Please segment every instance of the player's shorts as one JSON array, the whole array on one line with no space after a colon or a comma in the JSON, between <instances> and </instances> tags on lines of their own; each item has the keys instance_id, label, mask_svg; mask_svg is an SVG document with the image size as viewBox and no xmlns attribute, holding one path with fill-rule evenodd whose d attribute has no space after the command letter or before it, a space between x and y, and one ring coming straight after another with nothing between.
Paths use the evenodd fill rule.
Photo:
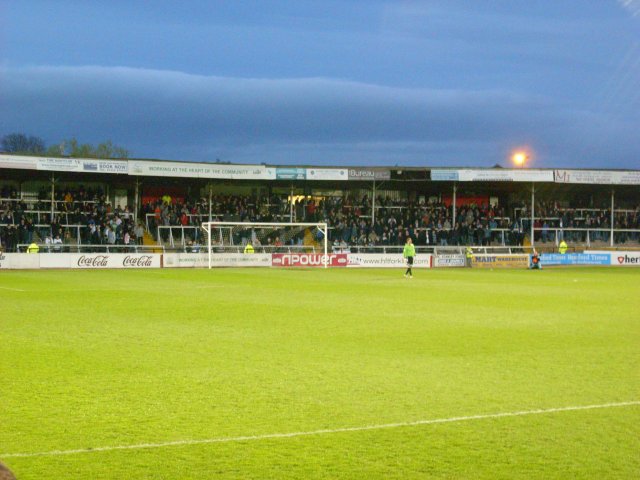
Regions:
<instances>
[{"instance_id":1,"label":"player's shorts","mask_svg":"<svg viewBox=\"0 0 640 480\"><path fill-rule=\"evenodd\" d=\"M414 258L410 256L411 257L407 257L406 260L408 266L412 266L413 264Z\"/></svg>"}]
</instances>

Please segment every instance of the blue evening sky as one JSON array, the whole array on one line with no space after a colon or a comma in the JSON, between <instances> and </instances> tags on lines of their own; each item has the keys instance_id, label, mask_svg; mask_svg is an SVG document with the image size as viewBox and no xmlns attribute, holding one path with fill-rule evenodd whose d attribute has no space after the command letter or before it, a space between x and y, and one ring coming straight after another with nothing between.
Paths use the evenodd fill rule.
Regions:
<instances>
[{"instance_id":1,"label":"blue evening sky","mask_svg":"<svg viewBox=\"0 0 640 480\"><path fill-rule=\"evenodd\" d=\"M75 136L81 141L95 143L108 139L129 149L133 157L277 164L463 166L509 165L509 152L521 147L531 150L532 166L563 167L640 168L640 0L569 0L277 1L242 1L0 0L0 135L17 131L40 136L49 144Z\"/></svg>"}]
</instances>

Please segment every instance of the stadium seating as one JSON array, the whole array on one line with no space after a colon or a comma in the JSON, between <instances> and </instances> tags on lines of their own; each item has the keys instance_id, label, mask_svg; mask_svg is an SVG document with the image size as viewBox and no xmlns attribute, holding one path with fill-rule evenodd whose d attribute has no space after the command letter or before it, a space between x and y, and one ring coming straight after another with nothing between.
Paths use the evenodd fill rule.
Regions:
<instances>
[{"instance_id":1,"label":"stadium seating","mask_svg":"<svg viewBox=\"0 0 640 480\"><path fill-rule=\"evenodd\" d=\"M57 190L53 202L48 191L18 193L15 189L5 186L0 189L0 242L5 251L15 251L17 246L34 242L45 243L59 236L63 244L108 245L141 244L144 235L170 247L182 248L201 239L200 225L205 221L257 222L302 221L328 223L331 243L357 248L402 245L407 236L412 236L418 246L479 245L522 245L531 229L529 206L522 203L501 206L460 202L452 219L453 208L440 201L410 201L397 191L395 196L380 195L374 201L368 196L357 197L347 191L341 196L312 197L306 196L294 198L292 205L287 195L213 195L209 205L209 198L173 198L169 195L159 195L143 204L140 213L127 206L112 206L101 189L93 189L77 186ZM536 204L534 228L536 243L554 245L560 240L593 245L610 243L611 210L578 205L568 206L557 201L544 201ZM640 208L620 208L614 216L615 244L637 244L640 239ZM141 221L136 222L137 213Z\"/></svg>"}]
</instances>

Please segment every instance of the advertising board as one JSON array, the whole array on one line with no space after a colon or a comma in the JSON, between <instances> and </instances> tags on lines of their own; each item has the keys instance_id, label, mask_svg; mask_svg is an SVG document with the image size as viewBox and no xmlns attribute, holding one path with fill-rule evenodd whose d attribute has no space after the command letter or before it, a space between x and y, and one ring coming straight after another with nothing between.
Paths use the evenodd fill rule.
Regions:
<instances>
[{"instance_id":1,"label":"advertising board","mask_svg":"<svg viewBox=\"0 0 640 480\"><path fill-rule=\"evenodd\" d=\"M465 255L459 254L439 254L434 257L435 258L434 265L437 268L465 267Z\"/></svg>"},{"instance_id":2,"label":"advertising board","mask_svg":"<svg viewBox=\"0 0 640 480\"><path fill-rule=\"evenodd\" d=\"M555 183L591 184L624 185L640 185L640 171L618 171L596 170L555 170Z\"/></svg>"},{"instance_id":3,"label":"advertising board","mask_svg":"<svg viewBox=\"0 0 640 480\"><path fill-rule=\"evenodd\" d=\"M292 253L275 253L271 255L273 267L324 267L325 263L332 267L346 267L348 262L348 254L330 254L326 255L322 254Z\"/></svg>"},{"instance_id":4,"label":"advertising board","mask_svg":"<svg viewBox=\"0 0 640 480\"><path fill-rule=\"evenodd\" d=\"M235 165L208 163L175 162L131 160L128 164L128 175L171 177L198 178L243 179L275 179L275 174L274 169L269 169L262 165Z\"/></svg>"},{"instance_id":5,"label":"advertising board","mask_svg":"<svg viewBox=\"0 0 640 480\"><path fill-rule=\"evenodd\" d=\"M355 253L348 253L348 268L406 268L406 262L402 254L386 254L364 253L359 254ZM419 254L414 259L414 268L431 268L433 255L429 254Z\"/></svg>"},{"instance_id":6,"label":"advertising board","mask_svg":"<svg viewBox=\"0 0 640 480\"><path fill-rule=\"evenodd\" d=\"M529 254L475 254L472 259L472 268L529 268Z\"/></svg>"},{"instance_id":7,"label":"advertising board","mask_svg":"<svg viewBox=\"0 0 640 480\"><path fill-rule=\"evenodd\" d=\"M378 180L382 181L386 180L390 180L391 176L390 170L386 169L357 168L356 168L350 168L348 171L348 179L352 181L356 180L367 181L371 181Z\"/></svg>"},{"instance_id":8,"label":"advertising board","mask_svg":"<svg viewBox=\"0 0 640 480\"><path fill-rule=\"evenodd\" d=\"M275 169L276 179L281 180L302 180L306 179L306 170L303 168L293 168L295 167L289 168L285 167L281 168L279 167Z\"/></svg>"},{"instance_id":9,"label":"advertising board","mask_svg":"<svg viewBox=\"0 0 640 480\"><path fill-rule=\"evenodd\" d=\"M633 266L640 267L640 251L587 251L583 253L596 254L606 254L610 256L610 265L617 266Z\"/></svg>"},{"instance_id":10,"label":"advertising board","mask_svg":"<svg viewBox=\"0 0 640 480\"><path fill-rule=\"evenodd\" d=\"M105 173L124 174L128 174L128 165L127 161L107 160L93 160L87 159L82 161L82 169L86 172Z\"/></svg>"},{"instance_id":11,"label":"advertising board","mask_svg":"<svg viewBox=\"0 0 640 480\"><path fill-rule=\"evenodd\" d=\"M611 261L611 265L620 266L640 266L640 252L612 252L610 255Z\"/></svg>"},{"instance_id":12,"label":"advertising board","mask_svg":"<svg viewBox=\"0 0 640 480\"><path fill-rule=\"evenodd\" d=\"M432 181L458 181L459 177L458 170L454 169L432 169L430 172L430 177Z\"/></svg>"},{"instance_id":13,"label":"advertising board","mask_svg":"<svg viewBox=\"0 0 640 480\"><path fill-rule=\"evenodd\" d=\"M431 169L431 180L436 181L459 181L466 182L485 181L532 182L554 182L554 172L550 170L514 169L489 168L487 169Z\"/></svg>"},{"instance_id":14,"label":"advertising board","mask_svg":"<svg viewBox=\"0 0 640 480\"><path fill-rule=\"evenodd\" d=\"M28 169L33 170L37 169L37 159L36 157L9 155L0 154L0 168L13 169Z\"/></svg>"},{"instance_id":15,"label":"advertising board","mask_svg":"<svg viewBox=\"0 0 640 480\"><path fill-rule=\"evenodd\" d=\"M306 180L331 180L344 181L348 180L348 174L346 169L312 168L308 168L306 171Z\"/></svg>"},{"instance_id":16,"label":"advertising board","mask_svg":"<svg viewBox=\"0 0 640 480\"><path fill-rule=\"evenodd\" d=\"M252 254L232 253L222 254L214 253L212 256L212 267L271 267L271 254ZM208 255L205 253L166 253L163 257L163 264L164 268L208 268Z\"/></svg>"},{"instance_id":17,"label":"advertising board","mask_svg":"<svg viewBox=\"0 0 640 480\"><path fill-rule=\"evenodd\" d=\"M44 254L39 254L39 268L46 269L128 269L161 268L161 254L112 253L46 253Z\"/></svg>"},{"instance_id":18,"label":"advertising board","mask_svg":"<svg viewBox=\"0 0 640 480\"><path fill-rule=\"evenodd\" d=\"M39 269L39 255L35 254L19 253L4 253L0 252L0 270L17 269Z\"/></svg>"},{"instance_id":19,"label":"advertising board","mask_svg":"<svg viewBox=\"0 0 640 480\"><path fill-rule=\"evenodd\" d=\"M47 171L72 172L103 173L124 174L128 174L128 162L124 160L110 160L71 158L39 157L37 160L37 169Z\"/></svg>"},{"instance_id":20,"label":"advertising board","mask_svg":"<svg viewBox=\"0 0 640 480\"><path fill-rule=\"evenodd\" d=\"M568 253L564 254L554 253L547 254L543 253L540 257L541 264L543 267L557 265L611 265L611 254L607 252L605 253Z\"/></svg>"}]
</instances>

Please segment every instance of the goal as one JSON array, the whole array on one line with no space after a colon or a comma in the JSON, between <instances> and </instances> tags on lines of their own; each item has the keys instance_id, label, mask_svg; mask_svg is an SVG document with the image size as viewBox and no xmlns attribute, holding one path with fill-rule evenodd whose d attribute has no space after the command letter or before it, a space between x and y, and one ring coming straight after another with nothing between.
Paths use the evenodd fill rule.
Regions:
<instances>
[{"instance_id":1,"label":"goal","mask_svg":"<svg viewBox=\"0 0 640 480\"><path fill-rule=\"evenodd\" d=\"M282 223L260 222L204 222L202 226L206 241L208 257L208 266L212 269L212 259L214 254L244 254L246 246L250 244L254 253L269 254L298 253L317 254L321 259L322 264L326 269L328 262L328 228L326 223Z\"/></svg>"}]
</instances>

